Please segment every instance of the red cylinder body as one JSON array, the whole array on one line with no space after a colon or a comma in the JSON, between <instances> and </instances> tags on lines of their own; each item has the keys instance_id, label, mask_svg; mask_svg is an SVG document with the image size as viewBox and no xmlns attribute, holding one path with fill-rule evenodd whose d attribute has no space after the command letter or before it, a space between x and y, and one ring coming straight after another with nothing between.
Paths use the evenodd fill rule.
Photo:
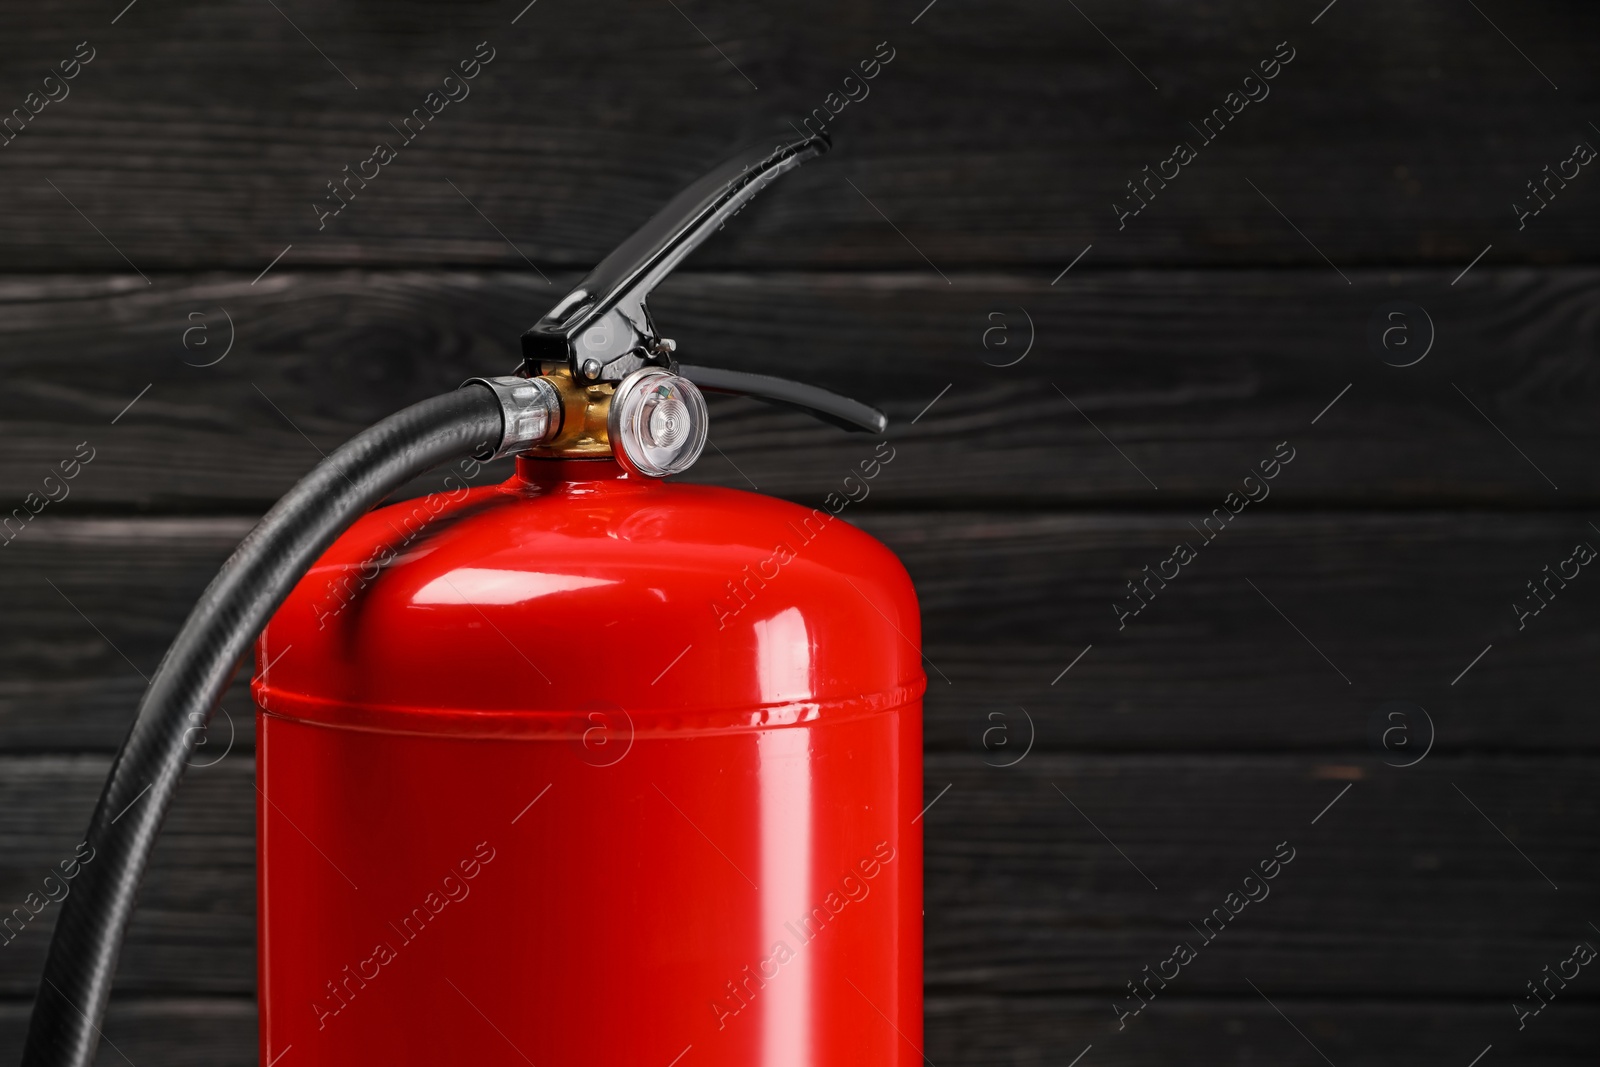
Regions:
<instances>
[{"instance_id":1,"label":"red cylinder body","mask_svg":"<svg viewBox=\"0 0 1600 1067\"><path fill-rule=\"evenodd\" d=\"M263 1067L375 1063L634 1067L801 1067L922 1062L921 668L918 605L905 569L883 545L829 513L737 491L630 478L610 461L519 461L518 475L500 486L449 491L379 509L348 531L298 586L263 634L258 649L259 992Z\"/></svg>"}]
</instances>

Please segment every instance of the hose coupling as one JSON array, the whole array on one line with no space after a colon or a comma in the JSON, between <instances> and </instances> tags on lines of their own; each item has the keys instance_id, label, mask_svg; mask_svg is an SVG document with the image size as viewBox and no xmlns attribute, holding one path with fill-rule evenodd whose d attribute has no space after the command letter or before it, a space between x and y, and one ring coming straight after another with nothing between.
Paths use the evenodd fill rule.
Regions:
<instances>
[{"instance_id":1,"label":"hose coupling","mask_svg":"<svg viewBox=\"0 0 1600 1067\"><path fill-rule=\"evenodd\" d=\"M501 439L490 460L522 454L557 435L562 423L562 401L555 386L543 377L502 376L490 378L479 377L467 380L462 387L478 384L489 388L500 402L503 416L503 430Z\"/></svg>"}]
</instances>

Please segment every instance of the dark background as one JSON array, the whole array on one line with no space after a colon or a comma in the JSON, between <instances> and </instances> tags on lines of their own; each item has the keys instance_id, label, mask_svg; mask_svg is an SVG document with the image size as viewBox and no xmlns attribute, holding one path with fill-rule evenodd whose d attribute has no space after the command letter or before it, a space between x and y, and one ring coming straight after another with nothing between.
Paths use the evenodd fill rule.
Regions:
<instances>
[{"instance_id":1,"label":"dark background","mask_svg":"<svg viewBox=\"0 0 1600 1067\"><path fill-rule=\"evenodd\" d=\"M208 577L258 515L326 450L394 408L515 364L517 336L609 248L730 148L801 118L887 39L896 57L834 123L837 149L765 192L656 294L656 320L694 362L790 374L883 406L897 455L848 516L899 552L922 594L927 654L927 1059L936 1065L1017 1064L1121 1064L1543 1064L1594 1062L1600 976L1583 972L1520 1032L1512 1004L1596 929L1600 576L1585 570L1520 631L1511 604L1584 541L1600 547L1598 173L1589 165L1520 231L1513 202L1582 140L1597 145L1595 4L1496 0L975 3L496 2L492 4L98 1L6 6L0 20L0 110L14 107L86 38L97 56L0 154L0 510L10 512L85 440L96 457L0 554L0 901L13 907L73 848L148 674ZM136 1065L254 1063L254 858L250 704L240 682L209 737L216 765L191 771L142 894L105 1034ZM871 449L871 441L743 401L714 401L714 444L692 476L817 504ZM484 39L497 58L321 233L312 204ZM1297 858L1125 1031L1111 1007L1283 840ZM1119 231L1112 203L1285 40L1296 58L1147 208ZM1285 440L1295 461L1123 631L1111 607ZM0 950L0 1049L18 1049L54 908ZM1368 343L1369 321L1394 300L1416 304L1390 350Z\"/></svg>"}]
</instances>

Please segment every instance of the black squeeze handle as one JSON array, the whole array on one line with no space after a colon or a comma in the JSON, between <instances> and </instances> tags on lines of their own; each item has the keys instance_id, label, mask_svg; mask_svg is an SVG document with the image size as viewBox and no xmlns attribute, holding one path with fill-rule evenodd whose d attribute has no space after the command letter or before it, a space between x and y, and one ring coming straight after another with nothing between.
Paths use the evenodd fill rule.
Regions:
<instances>
[{"instance_id":1,"label":"black squeeze handle","mask_svg":"<svg viewBox=\"0 0 1600 1067\"><path fill-rule=\"evenodd\" d=\"M624 336L609 338L609 347L601 352L592 346L584 353L605 362L608 355L619 354L638 344L656 341L642 308L648 295L686 256L775 179L827 150L829 143L824 136L811 136L773 147L765 145L737 153L691 184L602 260L579 284L522 337L526 361L570 359L577 341L614 312L620 312Z\"/></svg>"},{"instance_id":2,"label":"black squeeze handle","mask_svg":"<svg viewBox=\"0 0 1600 1067\"><path fill-rule=\"evenodd\" d=\"M846 429L881 434L888 423L884 415L871 407L820 388L767 375L674 363L672 343L661 339L645 303L650 293L683 259L775 179L829 149L827 137L815 134L770 147L762 145L735 155L690 185L615 249L523 336L523 375L539 375L550 364L565 365L576 380L616 382L644 366L660 366L681 374L705 391L743 395L801 410Z\"/></svg>"}]
</instances>

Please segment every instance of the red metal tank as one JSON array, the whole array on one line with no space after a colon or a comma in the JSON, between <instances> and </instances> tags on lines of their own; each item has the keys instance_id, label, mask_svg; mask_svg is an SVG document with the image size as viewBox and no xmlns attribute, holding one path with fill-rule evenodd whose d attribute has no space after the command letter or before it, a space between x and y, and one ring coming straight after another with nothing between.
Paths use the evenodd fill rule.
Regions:
<instances>
[{"instance_id":1,"label":"red metal tank","mask_svg":"<svg viewBox=\"0 0 1600 1067\"><path fill-rule=\"evenodd\" d=\"M278 612L258 643L259 988L263 1066L452 1064L626 1067L808 1067L921 1063L922 1021L921 667L918 603L904 568L882 544L831 514L740 491L639 479L609 460L519 460L516 476L497 487L451 490L375 510L333 545Z\"/></svg>"}]
</instances>

